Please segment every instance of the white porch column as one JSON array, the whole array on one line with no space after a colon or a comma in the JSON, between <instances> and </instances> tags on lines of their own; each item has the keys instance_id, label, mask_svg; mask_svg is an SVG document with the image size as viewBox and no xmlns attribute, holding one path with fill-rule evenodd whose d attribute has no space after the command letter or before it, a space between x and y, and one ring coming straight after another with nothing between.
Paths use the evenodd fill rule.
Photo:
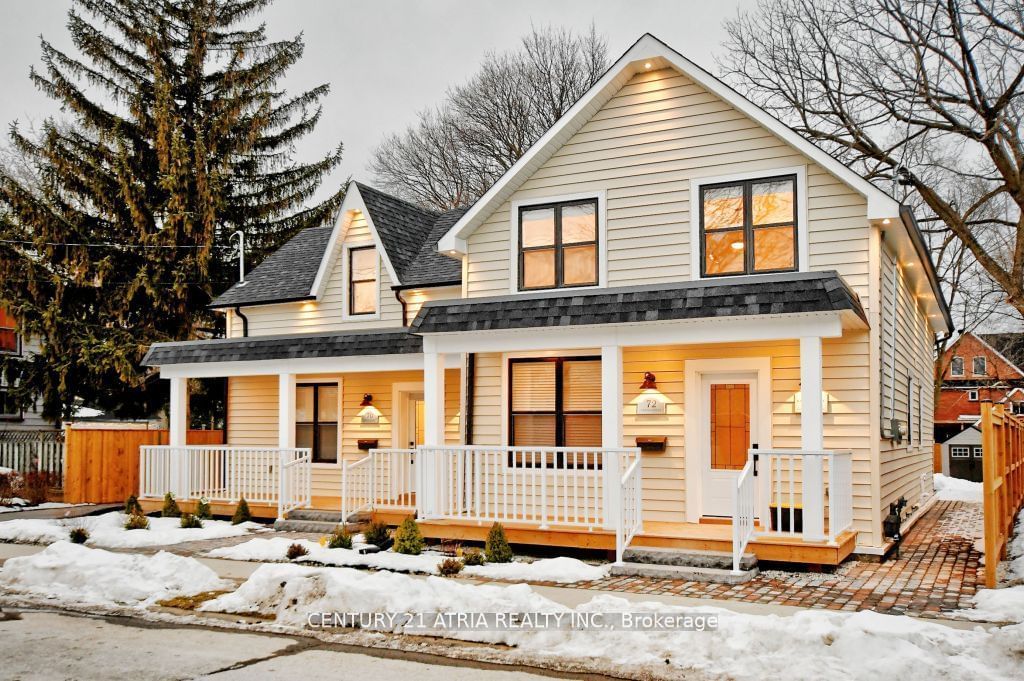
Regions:
<instances>
[{"instance_id":1,"label":"white porch column","mask_svg":"<svg viewBox=\"0 0 1024 681\"><path fill-rule=\"evenodd\" d=\"M278 448L289 449L295 447L295 422L296 416L295 412L296 400L296 375L289 373L283 373L279 375L278 396L279 403L278 416Z\"/></svg>"},{"instance_id":2,"label":"white porch column","mask_svg":"<svg viewBox=\"0 0 1024 681\"><path fill-rule=\"evenodd\" d=\"M439 514L438 463L441 452L431 449L445 445L445 354L431 351L424 351L424 445L426 451L417 453L417 505L423 519Z\"/></svg>"},{"instance_id":3,"label":"white porch column","mask_svg":"<svg viewBox=\"0 0 1024 681\"><path fill-rule=\"evenodd\" d=\"M188 379L184 377L175 377L170 379L170 395L168 411L168 444L172 448L170 462L170 487L167 491L172 492L177 499L185 498L188 493L187 453L183 449L187 444L188 414Z\"/></svg>"},{"instance_id":4,"label":"white porch column","mask_svg":"<svg viewBox=\"0 0 1024 681\"><path fill-rule=\"evenodd\" d=\"M822 379L822 337L812 336L800 338L801 394L801 423L802 449L812 451L823 450ZM825 541L823 465L821 456L803 457L802 484L803 514L803 538L808 541Z\"/></svg>"},{"instance_id":5,"label":"white porch column","mask_svg":"<svg viewBox=\"0 0 1024 681\"><path fill-rule=\"evenodd\" d=\"M623 366L621 345L602 346L601 353L602 418L602 446L606 449L621 449L623 445ZM606 452L603 456L604 482L604 506L605 512L604 525L605 529L615 529L619 519L621 488L622 462L619 454L611 455Z\"/></svg>"}]
</instances>

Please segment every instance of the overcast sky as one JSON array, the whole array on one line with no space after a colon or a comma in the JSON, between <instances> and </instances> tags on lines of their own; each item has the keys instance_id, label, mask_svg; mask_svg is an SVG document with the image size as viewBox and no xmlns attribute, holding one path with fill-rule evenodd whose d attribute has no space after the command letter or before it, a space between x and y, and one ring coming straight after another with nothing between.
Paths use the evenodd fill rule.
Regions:
<instances>
[{"instance_id":1,"label":"overcast sky","mask_svg":"<svg viewBox=\"0 0 1024 681\"><path fill-rule=\"evenodd\" d=\"M514 48L532 24L584 28L592 21L609 42L609 57L614 60L645 32L651 32L699 64L715 72L713 57L723 38L722 21L752 0L507 0L503 1L455 0L278 0L263 16L273 38L304 33L306 56L291 70L284 86L293 92L325 82L332 86L319 127L297 150L301 156L311 158L341 141L345 144L344 164L333 180L340 183L349 175L368 182L373 179L367 165L373 149L385 134L402 130L415 119L415 111L439 102L448 86L468 79L487 52ZM28 78L30 65L40 65L39 35L63 49L72 47L65 25L70 0L2 0L4 21L0 23L0 81L5 95L0 99L0 122L41 120L57 111L50 100L38 92Z\"/></svg>"}]
</instances>

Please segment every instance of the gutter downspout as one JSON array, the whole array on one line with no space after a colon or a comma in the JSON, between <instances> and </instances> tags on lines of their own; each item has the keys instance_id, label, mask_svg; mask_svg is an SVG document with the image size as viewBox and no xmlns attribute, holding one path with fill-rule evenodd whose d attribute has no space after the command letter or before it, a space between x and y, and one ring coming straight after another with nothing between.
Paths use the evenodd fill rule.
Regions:
<instances>
[{"instance_id":1,"label":"gutter downspout","mask_svg":"<svg viewBox=\"0 0 1024 681\"><path fill-rule=\"evenodd\" d=\"M242 337L248 337L248 320L244 313L241 312L241 307L237 305L234 308L235 315L236 313L242 321Z\"/></svg>"},{"instance_id":2,"label":"gutter downspout","mask_svg":"<svg viewBox=\"0 0 1024 681\"><path fill-rule=\"evenodd\" d=\"M401 306L402 324L403 327L408 327L407 310L407 303L402 297L400 289L394 288L395 297Z\"/></svg>"}]
</instances>

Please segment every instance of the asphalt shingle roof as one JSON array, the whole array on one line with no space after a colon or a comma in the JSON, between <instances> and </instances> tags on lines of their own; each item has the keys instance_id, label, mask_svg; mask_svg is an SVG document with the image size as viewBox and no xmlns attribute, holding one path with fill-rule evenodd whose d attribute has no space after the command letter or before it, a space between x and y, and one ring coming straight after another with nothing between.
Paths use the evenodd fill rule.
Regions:
<instances>
[{"instance_id":1,"label":"asphalt shingle roof","mask_svg":"<svg viewBox=\"0 0 1024 681\"><path fill-rule=\"evenodd\" d=\"M569 293L552 292L485 298L427 302L420 310L410 329L414 333L452 332L645 322L718 317L850 310L866 320L865 314L857 296L834 271L730 278L728 282L706 280L669 285L628 287Z\"/></svg>"},{"instance_id":2,"label":"asphalt shingle roof","mask_svg":"<svg viewBox=\"0 0 1024 681\"><path fill-rule=\"evenodd\" d=\"M215 299L210 306L218 308L272 301L281 302L311 298L310 291L332 231L332 225L303 229L246 275L245 285L241 286L237 283Z\"/></svg>"},{"instance_id":3,"label":"asphalt shingle roof","mask_svg":"<svg viewBox=\"0 0 1024 681\"><path fill-rule=\"evenodd\" d=\"M437 253L436 243L466 210L460 209L443 213L428 211L357 182L357 187L387 255L395 269L403 288L457 284L461 281L461 261ZM333 224L301 231L246 276L246 286L234 285L214 300L209 307L218 308L310 299L310 291L331 236Z\"/></svg>"},{"instance_id":4,"label":"asphalt shingle roof","mask_svg":"<svg viewBox=\"0 0 1024 681\"><path fill-rule=\"evenodd\" d=\"M153 343L143 360L143 366L163 366L175 364L293 359L304 358L362 356L418 353L422 351L422 338L404 331L385 332L371 331L365 332L331 333L261 336L254 337L161 343Z\"/></svg>"}]
</instances>

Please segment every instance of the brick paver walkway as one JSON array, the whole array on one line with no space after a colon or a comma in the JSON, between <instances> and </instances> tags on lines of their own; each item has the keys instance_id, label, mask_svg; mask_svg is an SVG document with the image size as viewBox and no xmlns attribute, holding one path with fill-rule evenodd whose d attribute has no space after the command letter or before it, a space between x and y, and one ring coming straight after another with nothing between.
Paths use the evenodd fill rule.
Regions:
<instances>
[{"instance_id":1,"label":"brick paver walkway","mask_svg":"<svg viewBox=\"0 0 1024 681\"><path fill-rule=\"evenodd\" d=\"M848 561L831 573L815 573L768 570L749 582L741 585L708 584L689 581L635 577L609 577L598 581L574 583L572 587L650 594L672 594L697 598L722 599L849 611L864 610L929 617L943 617L953 610L971 607L971 599L980 585L979 562L981 555L973 546L981 527L982 505L974 503L939 501L916 523L903 542L901 556L882 563Z\"/></svg>"}]
</instances>

